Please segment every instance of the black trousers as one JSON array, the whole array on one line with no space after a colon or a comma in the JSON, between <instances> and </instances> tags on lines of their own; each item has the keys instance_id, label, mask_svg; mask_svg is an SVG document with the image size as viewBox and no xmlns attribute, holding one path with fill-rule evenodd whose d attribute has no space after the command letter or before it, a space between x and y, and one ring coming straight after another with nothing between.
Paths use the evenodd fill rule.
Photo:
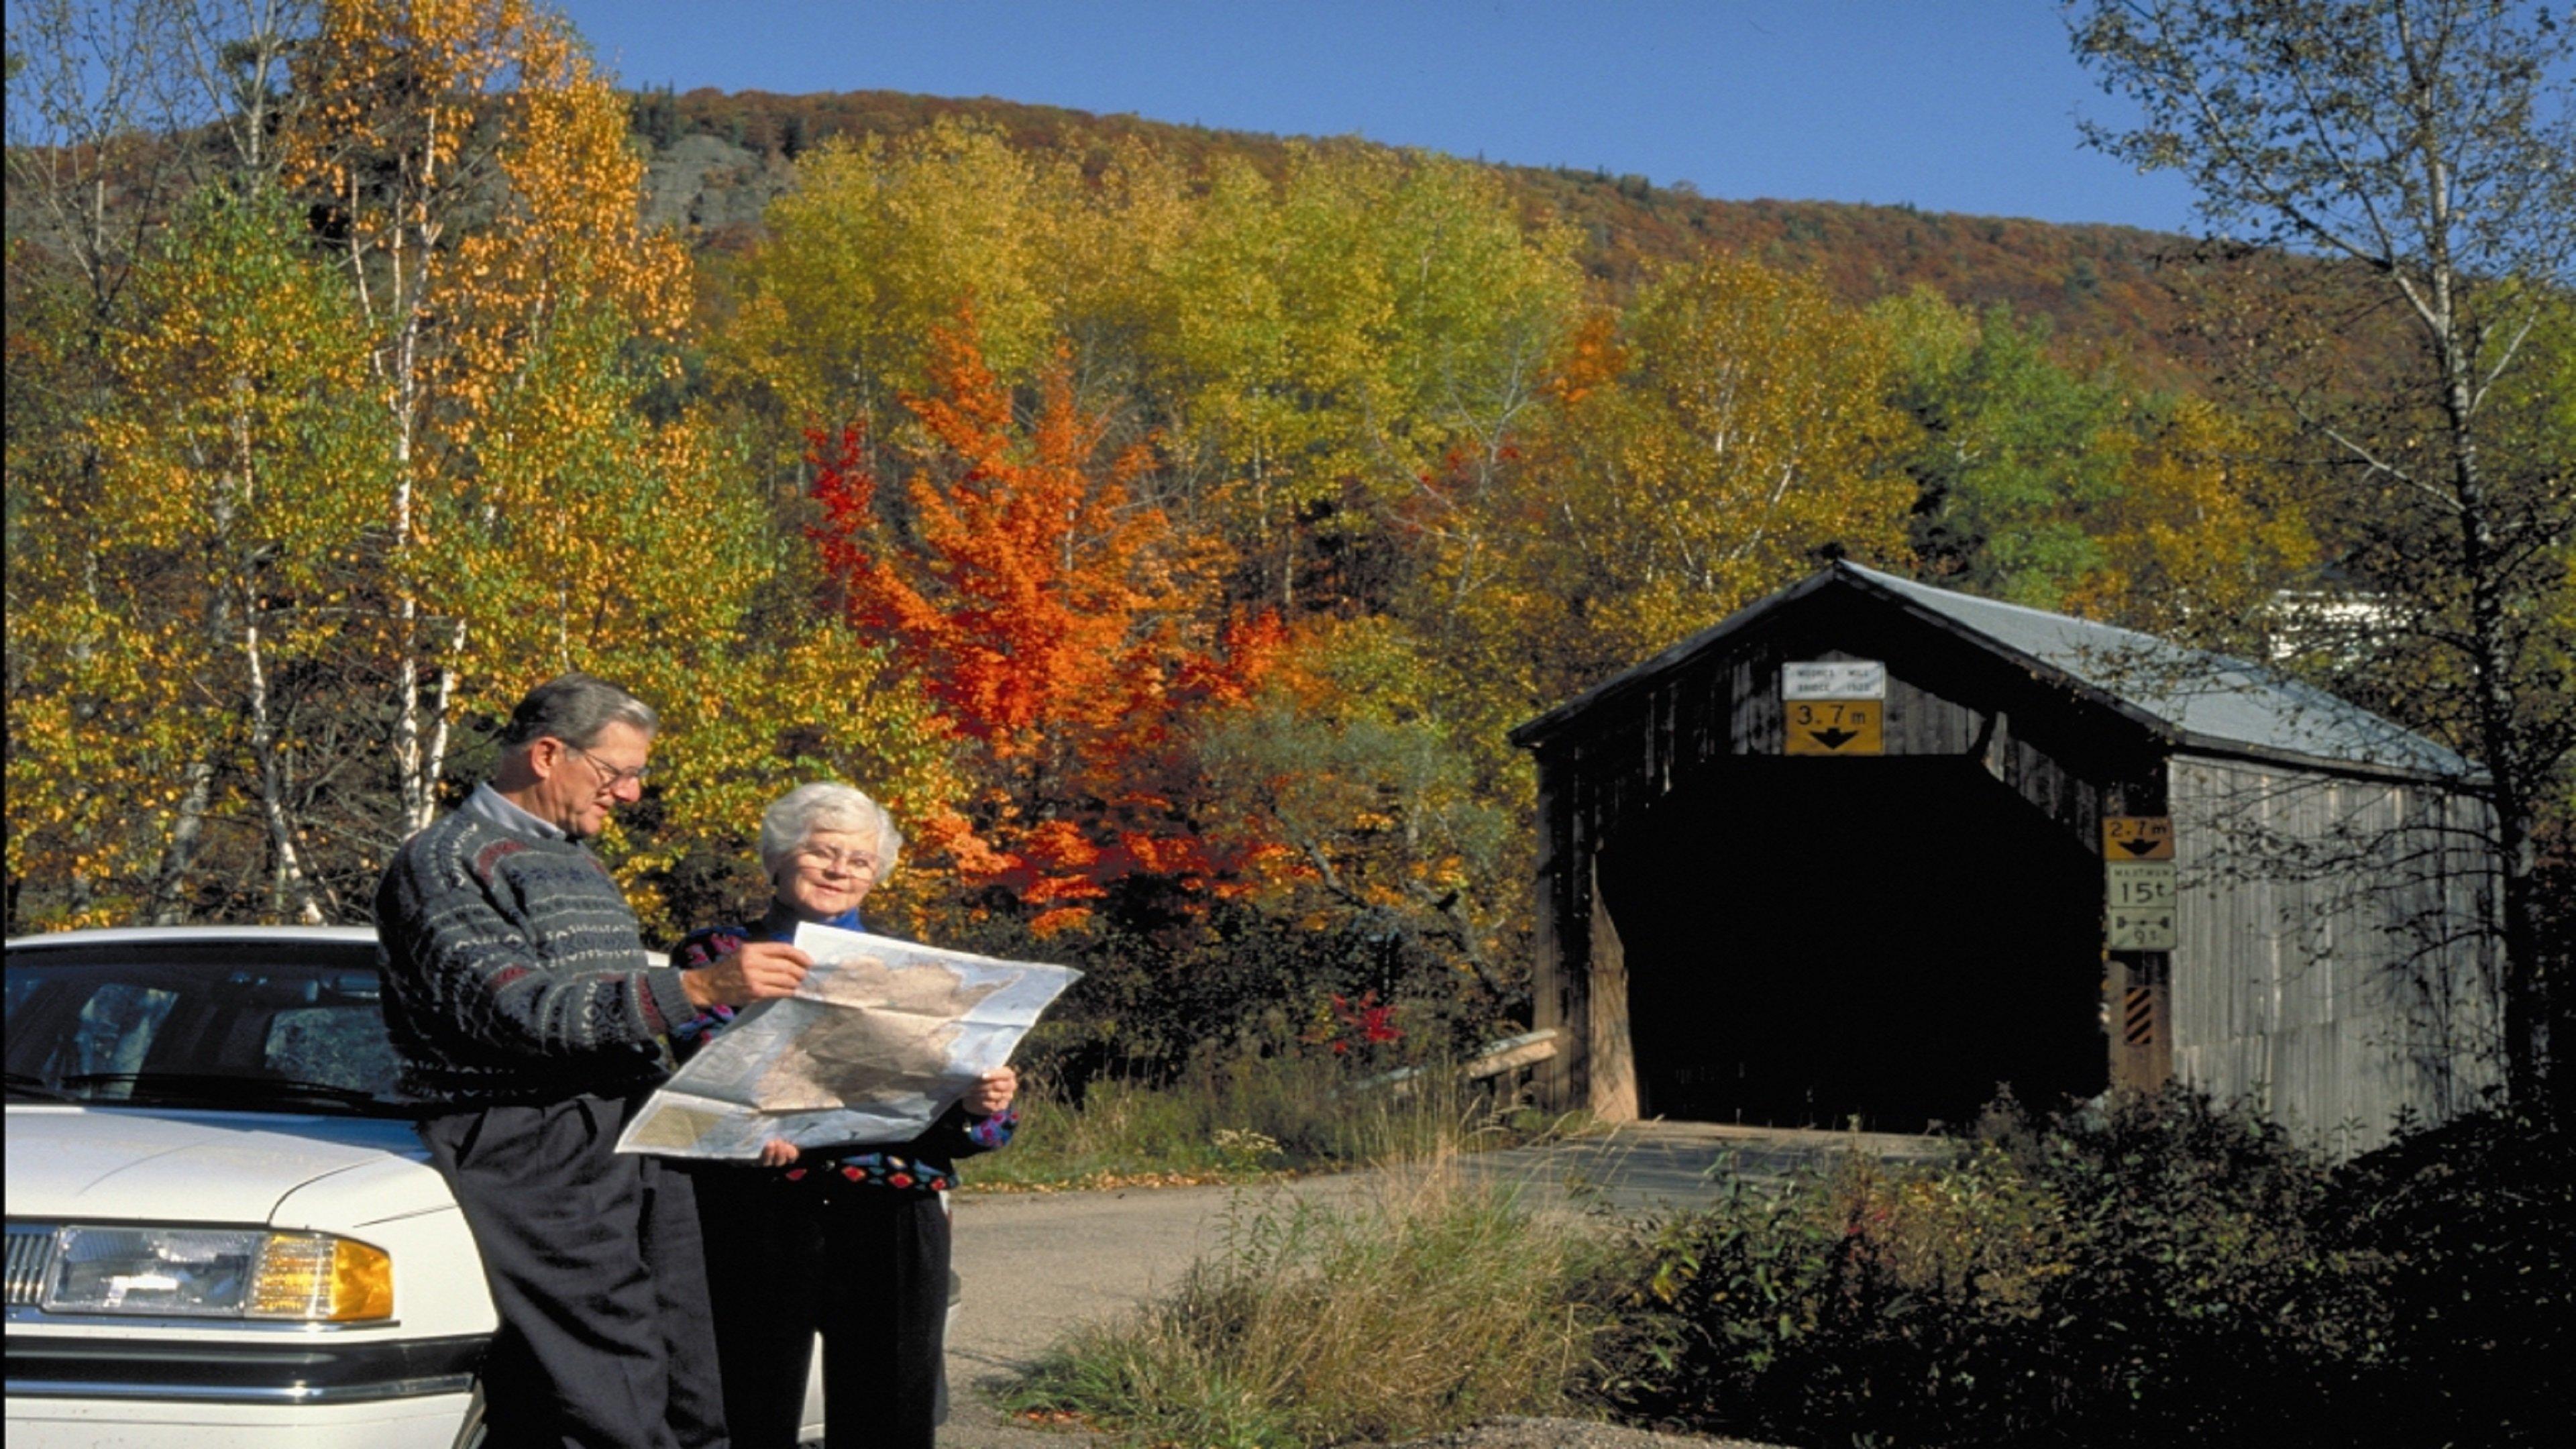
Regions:
<instances>
[{"instance_id":1,"label":"black trousers","mask_svg":"<svg viewBox=\"0 0 2576 1449\"><path fill-rule=\"evenodd\" d=\"M617 1098L579 1097L543 1105L491 1107L430 1118L419 1127L434 1164L448 1181L474 1236L501 1325L482 1372L490 1449L721 1449L727 1443L691 1180L655 1158L613 1152L628 1104Z\"/></svg>"},{"instance_id":2,"label":"black trousers","mask_svg":"<svg viewBox=\"0 0 2576 1449\"><path fill-rule=\"evenodd\" d=\"M795 1443L813 1336L822 1332L827 1449L879 1446L930 1449L945 1413L944 1338L951 1242L948 1212L937 1197L851 1187L837 1192L809 1183L785 1183L763 1170L710 1165L694 1170L728 1424L739 1449L785 1449Z\"/></svg>"}]
</instances>

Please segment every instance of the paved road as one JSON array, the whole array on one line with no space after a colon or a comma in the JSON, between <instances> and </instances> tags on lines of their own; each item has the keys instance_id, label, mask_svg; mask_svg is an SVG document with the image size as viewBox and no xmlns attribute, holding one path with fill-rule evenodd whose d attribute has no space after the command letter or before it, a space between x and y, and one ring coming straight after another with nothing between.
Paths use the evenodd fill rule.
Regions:
<instances>
[{"instance_id":1,"label":"paved road","mask_svg":"<svg viewBox=\"0 0 2576 1449\"><path fill-rule=\"evenodd\" d=\"M1761 1188L1776 1185L1801 1168L1820 1169L1844 1154L1857 1152L1887 1160L1920 1160L1950 1151L1945 1140L1911 1135L1758 1128L1716 1124L1655 1122L1629 1125L1606 1136L1477 1155L1467 1160L1491 1180L1521 1185L1542 1203L1603 1204L1631 1213L1693 1206L1714 1200L1738 1179Z\"/></svg>"},{"instance_id":2,"label":"paved road","mask_svg":"<svg viewBox=\"0 0 2576 1449\"><path fill-rule=\"evenodd\" d=\"M991 1391L1034 1361L1060 1334L1077 1323L1135 1308L1175 1282L1196 1257L1222 1249L1228 1223L1280 1193L1325 1200L1356 1198L1380 1187L1371 1173L1312 1178L1265 1189L1192 1188L961 1197L957 1205L955 1257L966 1295L949 1347L950 1379L958 1401L940 1442L944 1449L1067 1449L1085 1437L1037 1431L1010 1422L991 1407ZM1606 1137L1477 1155L1465 1161L1484 1179L1520 1185L1537 1206L1601 1205L1634 1213L1709 1201L1735 1176L1763 1185L1853 1149L1888 1158L1918 1158L1944 1150L1938 1141L1916 1137L1656 1123L1627 1128Z\"/></svg>"}]
</instances>

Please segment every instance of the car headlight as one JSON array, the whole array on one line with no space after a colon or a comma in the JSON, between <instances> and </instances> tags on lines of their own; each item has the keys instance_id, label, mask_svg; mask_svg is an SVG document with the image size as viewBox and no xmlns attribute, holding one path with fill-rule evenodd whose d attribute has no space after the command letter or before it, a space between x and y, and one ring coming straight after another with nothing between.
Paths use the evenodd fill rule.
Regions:
<instances>
[{"instance_id":1,"label":"car headlight","mask_svg":"<svg viewBox=\"0 0 2576 1449\"><path fill-rule=\"evenodd\" d=\"M330 1235L243 1230L114 1226L68 1226L60 1228L53 1266L39 1304L45 1311L342 1322L389 1318L394 1310L390 1255L371 1245Z\"/></svg>"}]
</instances>

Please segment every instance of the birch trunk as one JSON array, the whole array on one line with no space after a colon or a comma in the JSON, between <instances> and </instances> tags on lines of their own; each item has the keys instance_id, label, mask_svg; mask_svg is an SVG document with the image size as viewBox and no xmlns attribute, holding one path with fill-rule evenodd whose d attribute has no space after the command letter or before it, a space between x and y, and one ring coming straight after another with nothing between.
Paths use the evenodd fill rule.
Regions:
<instances>
[{"instance_id":1,"label":"birch trunk","mask_svg":"<svg viewBox=\"0 0 2576 1449\"><path fill-rule=\"evenodd\" d=\"M262 816L269 835L281 905L291 904L299 920L308 925L324 924L330 917L305 865L297 831L287 806L287 775L271 713L263 655L263 640L257 612L245 615L241 644L246 670L246 688L252 751L257 762Z\"/></svg>"},{"instance_id":2,"label":"birch trunk","mask_svg":"<svg viewBox=\"0 0 2576 1449\"><path fill-rule=\"evenodd\" d=\"M213 762L202 756L191 761L183 773L185 785L178 805L169 843L164 849L152 891L149 920L155 926L184 925L190 914L184 899L187 878L195 863L210 802L215 769Z\"/></svg>"}]
</instances>

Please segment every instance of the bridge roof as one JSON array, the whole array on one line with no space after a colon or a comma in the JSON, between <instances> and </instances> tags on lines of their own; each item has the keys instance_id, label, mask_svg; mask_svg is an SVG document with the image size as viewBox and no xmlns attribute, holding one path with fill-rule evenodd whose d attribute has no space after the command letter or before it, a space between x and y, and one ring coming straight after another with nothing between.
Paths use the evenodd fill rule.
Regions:
<instances>
[{"instance_id":1,"label":"bridge roof","mask_svg":"<svg viewBox=\"0 0 2576 1449\"><path fill-rule=\"evenodd\" d=\"M1644 687L1761 623L1829 591L1843 591L1902 612L2051 679L2143 725L2179 750L2260 758L2317 767L2449 781L2479 777L2480 767L2441 744L2333 694L2258 664L2193 648L2143 632L1927 585L1840 560L1512 730L1513 743L1534 748L1601 704Z\"/></svg>"}]
</instances>

